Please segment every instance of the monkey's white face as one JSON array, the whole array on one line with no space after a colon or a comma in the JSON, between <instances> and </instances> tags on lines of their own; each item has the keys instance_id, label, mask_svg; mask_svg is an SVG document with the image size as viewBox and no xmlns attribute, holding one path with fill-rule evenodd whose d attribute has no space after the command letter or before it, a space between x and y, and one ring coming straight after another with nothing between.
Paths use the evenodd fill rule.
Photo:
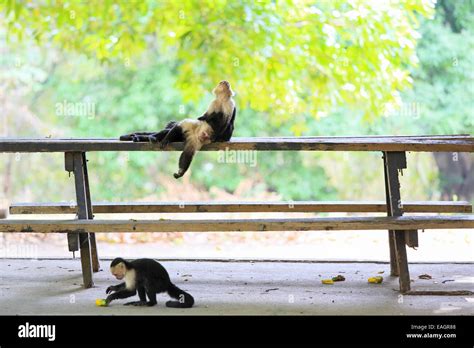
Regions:
<instances>
[{"instance_id":1,"label":"monkey's white face","mask_svg":"<svg viewBox=\"0 0 474 348\"><path fill-rule=\"evenodd\" d=\"M120 263L115 266L110 268L111 273L119 280L122 280L125 276L126 271L125 266L123 263Z\"/></svg>"},{"instance_id":2,"label":"monkey's white face","mask_svg":"<svg viewBox=\"0 0 474 348\"><path fill-rule=\"evenodd\" d=\"M221 81L214 89L213 92L216 96L220 96L221 95L229 97L233 95L234 95L229 82L224 80L225 81Z\"/></svg>"}]
</instances>

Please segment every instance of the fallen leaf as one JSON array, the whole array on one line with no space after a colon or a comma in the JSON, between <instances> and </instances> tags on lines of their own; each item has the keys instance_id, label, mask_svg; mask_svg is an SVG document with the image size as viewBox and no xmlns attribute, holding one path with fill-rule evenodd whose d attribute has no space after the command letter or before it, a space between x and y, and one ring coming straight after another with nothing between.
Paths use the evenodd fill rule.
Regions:
<instances>
[{"instance_id":1,"label":"fallen leaf","mask_svg":"<svg viewBox=\"0 0 474 348\"><path fill-rule=\"evenodd\" d=\"M433 278L428 274L423 274L418 276L419 279L423 279L428 280Z\"/></svg>"},{"instance_id":2,"label":"fallen leaf","mask_svg":"<svg viewBox=\"0 0 474 348\"><path fill-rule=\"evenodd\" d=\"M345 281L345 277L339 274L340 275L336 275L338 276L332 278L332 281L336 282L337 281Z\"/></svg>"}]
</instances>

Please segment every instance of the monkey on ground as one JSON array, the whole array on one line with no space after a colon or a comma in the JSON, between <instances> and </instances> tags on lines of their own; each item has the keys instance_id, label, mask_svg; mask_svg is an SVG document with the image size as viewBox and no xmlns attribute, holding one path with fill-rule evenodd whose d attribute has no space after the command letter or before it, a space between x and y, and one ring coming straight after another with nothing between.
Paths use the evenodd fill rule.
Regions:
<instances>
[{"instance_id":1,"label":"monkey on ground","mask_svg":"<svg viewBox=\"0 0 474 348\"><path fill-rule=\"evenodd\" d=\"M168 123L164 129L158 132L140 132L128 134L121 136L119 140L126 141L160 143L161 148L165 148L170 142L184 142L184 150L181 155L179 161L179 171L173 175L177 179L183 176L187 171L196 152L200 150L202 146L214 142L220 142L229 141L232 136L236 114L236 110L235 103L232 97L234 93L228 81L221 81L213 90L215 98L210 104L206 112L196 120L194 119L186 119L179 122L173 121Z\"/></svg>"},{"instance_id":2,"label":"monkey on ground","mask_svg":"<svg viewBox=\"0 0 474 348\"><path fill-rule=\"evenodd\" d=\"M111 273L119 280L125 280L120 284L108 287L106 291L108 295L105 301L107 306L113 300L126 298L134 296L138 291L139 301L125 303L125 305L144 306L152 306L157 305L156 294L166 292L171 297L179 301L167 301L165 306L176 308L188 308L192 307L194 303L194 299L191 295L175 286L171 281L168 273L164 267L158 262L152 259L137 259L133 261L127 261L122 258L116 258L111 262L110 269Z\"/></svg>"}]
</instances>

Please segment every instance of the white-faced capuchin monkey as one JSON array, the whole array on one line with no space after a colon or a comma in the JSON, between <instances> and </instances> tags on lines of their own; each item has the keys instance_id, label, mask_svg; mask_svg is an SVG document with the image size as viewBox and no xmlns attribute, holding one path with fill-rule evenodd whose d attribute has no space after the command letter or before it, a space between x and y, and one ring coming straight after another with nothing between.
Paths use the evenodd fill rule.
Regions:
<instances>
[{"instance_id":1,"label":"white-faced capuchin monkey","mask_svg":"<svg viewBox=\"0 0 474 348\"><path fill-rule=\"evenodd\" d=\"M123 283L113 286L109 286L106 291L108 295L106 299L107 306L113 300L126 298L134 296L138 291L139 301L125 303L125 305L144 306L152 306L157 305L156 294L166 292L171 297L179 301L167 301L165 306L176 308L188 308L192 307L194 303L194 299L191 295L175 286L171 281L168 273L164 267L158 262L152 259L139 259L132 261L127 261L121 258L115 258L110 265L110 272L119 280L124 280Z\"/></svg>"},{"instance_id":2,"label":"white-faced capuchin monkey","mask_svg":"<svg viewBox=\"0 0 474 348\"><path fill-rule=\"evenodd\" d=\"M192 119L186 119L179 122L173 121L167 124L162 131L153 133L147 132L141 132L124 135L119 138L123 141L146 142L160 143L161 148L165 147L171 142L184 142L184 150L179 159L179 171L173 175L177 179L183 176L187 171L196 152L200 150L202 146L214 142L220 142L229 141L232 136L236 114L236 110L235 103L233 99L234 93L228 81L222 81L214 88L213 92L216 98L211 102L206 112L196 120Z\"/></svg>"}]
</instances>

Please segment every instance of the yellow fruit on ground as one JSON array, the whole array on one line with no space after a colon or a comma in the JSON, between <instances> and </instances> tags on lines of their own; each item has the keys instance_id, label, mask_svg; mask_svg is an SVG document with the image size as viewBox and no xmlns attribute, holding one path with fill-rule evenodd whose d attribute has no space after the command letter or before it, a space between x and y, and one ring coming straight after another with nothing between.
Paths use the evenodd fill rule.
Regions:
<instances>
[{"instance_id":1,"label":"yellow fruit on ground","mask_svg":"<svg viewBox=\"0 0 474 348\"><path fill-rule=\"evenodd\" d=\"M106 300L104 299L96 299L95 303L97 307L98 306L107 306Z\"/></svg>"}]
</instances>

